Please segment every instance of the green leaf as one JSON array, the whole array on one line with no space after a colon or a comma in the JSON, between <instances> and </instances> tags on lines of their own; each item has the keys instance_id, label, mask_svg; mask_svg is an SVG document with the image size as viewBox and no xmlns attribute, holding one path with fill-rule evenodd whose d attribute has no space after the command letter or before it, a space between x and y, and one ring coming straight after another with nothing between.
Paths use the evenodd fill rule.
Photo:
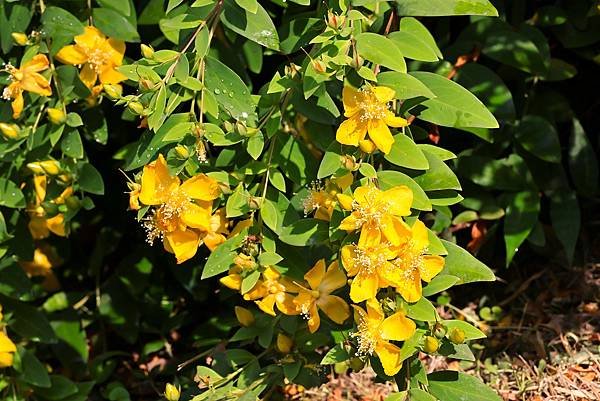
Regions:
<instances>
[{"instance_id":1,"label":"green leaf","mask_svg":"<svg viewBox=\"0 0 600 401\"><path fill-rule=\"evenodd\" d=\"M418 79L430 89L436 96L436 98L426 100L420 104L417 108L425 107L425 109L415 113L418 118L439 125L453 127L492 128L499 128L498 122L481 101L467 90L458 84L439 75L427 72L411 72L410 74ZM415 111L414 107L411 112Z\"/></svg>"},{"instance_id":2,"label":"green leaf","mask_svg":"<svg viewBox=\"0 0 600 401\"><path fill-rule=\"evenodd\" d=\"M374 179L377 178L377 173L375 169L371 164L364 162L360 164L359 171L364 177L370 178Z\"/></svg>"},{"instance_id":3,"label":"green leaf","mask_svg":"<svg viewBox=\"0 0 600 401\"><path fill-rule=\"evenodd\" d=\"M349 356L343 345L337 344L332 348L331 348L323 358L320 363L322 365L329 365L334 364L348 360Z\"/></svg>"},{"instance_id":4,"label":"green leaf","mask_svg":"<svg viewBox=\"0 0 600 401\"><path fill-rule=\"evenodd\" d=\"M438 399L446 401L462 401L466 400L473 401L502 401L501 397L498 396L496 392L487 386L476 377L455 371L438 371L428 375L429 387L429 392Z\"/></svg>"},{"instance_id":5,"label":"green leaf","mask_svg":"<svg viewBox=\"0 0 600 401\"><path fill-rule=\"evenodd\" d=\"M398 171L378 171L378 177L379 183L382 190L386 190L399 185L404 185L410 188L413 192L413 203L412 208L419 210L428 211L432 210L432 205L422 188L410 177Z\"/></svg>"},{"instance_id":6,"label":"green leaf","mask_svg":"<svg viewBox=\"0 0 600 401\"><path fill-rule=\"evenodd\" d=\"M104 195L104 183L102 177L95 167L89 163L81 163L79 169L79 177L78 182L81 190L94 194L99 195Z\"/></svg>"},{"instance_id":7,"label":"green leaf","mask_svg":"<svg viewBox=\"0 0 600 401\"><path fill-rule=\"evenodd\" d=\"M20 369L21 373L19 377L20 379L29 384L39 387L44 387L46 388L51 386L51 382L46 368L38 359L33 352L26 350L19 345L18 352L20 355Z\"/></svg>"},{"instance_id":8,"label":"green leaf","mask_svg":"<svg viewBox=\"0 0 600 401\"><path fill-rule=\"evenodd\" d=\"M284 259L278 254L274 252L264 252L259 255L258 260L261 266L270 266L275 265Z\"/></svg>"},{"instance_id":9,"label":"green leaf","mask_svg":"<svg viewBox=\"0 0 600 401\"><path fill-rule=\"evenodd\" d=\"M450 275L460 278L457 284L463 284L480 281L495 281L496 277L490 268L478 260L466 250L451 242L443 240L441 241L448 252L448 254L445 258L445 264L441 274Z\"/></svg>"},{"instance_id":10,"label":"green leaf","mask_svg":"<svg viewBox=\"0 0 600 401\"><path fill-rule=\"evenodd\" d=\"M454 344L446 339L441 340L441 345L437 352L438 354L448 358L463 360L468 361L475 361L475 357L468 344Z\"/></svg>"},{"instance_id":11,"label":"green leaf","mask_svg":"<svg viewBox=\"0 0 600 401\"><path fill-rule=\"evenodd\" d=\"M4 307L5 313L9 312L13 313L13 319L10 326L14 331L24 338L39 342L48 343L56 343L57 338L45 315L36 308L26 303L9 298L0 294L0 304Z\"/></svg>"},{"instance_id":12,"label":"green leaf","mask_svg":"<svg viewBox=\"0 0 600 401\"><path fill-rule=\"evenodd\" d=\"M428 44L421 40L420 37L412 33L404 31L391 32L388 37L391 39L401 52L403 56L410 59L428 62L433 62L438 61L438 57L435 51L427 45Z\"/></svg>"},{"instance_id":13,"label":"green leaf","mask_svg":"<svg viewBox=\"0 0 600 401\"><path fill-rule=\"evenodd\" d=\"M122 14L111 9L105 8L94 8L92 12L94 23L94 25L106 35L112 38L119 39L129 42L140 42L140 37L135 26L133 26L129 20Z\"/></svg>"},{"instance_id":14,"label":"green leaf","mask_svg":"<svg viewBox=\"0 0 600 401\"><path fill-rule=\"evenodd\" d=\"M66 131L61 142L61 149L64 154L69 157L76 158L83 158L84 154L84 151L82 142L81 137L77 129L71 129L66 130Z\"/></svg>"},{"instance_id":15,"label":"green leaf","mask_svg":"<svg viewBox=\"0 0 600 401\"><path fill-rule=\"evenodd\" d=\"M253 14L257 12L259 4L258 4L257 0L235 0L236 3L241 7Z\"/></svg>"},{"instance_id":16,"label":"green leaf","mask_svg":"<svg viewBox=\"0 0 600 401\"><path fill-rule=\"evenodd\" d=\"M290 245L297 246L308 246L315 245L328 239L329 237L328 226L327 222L317 219L309 218L305 218L295 222L288 226L283 227L280 237L281 241Z\"/></svg>"},{"instance_id":17,"label":"green leaf","mask_svg":"<svg viewBox=\"0 0 600 401\"><path fill-rule=\"evenodd\" d=\"M301 17L292 19L289 23L284 23L279 30L279 37L281 38L280 49L283 54L290 54L297 51L302 47L308 44L312 39L320 34L325 28L325 24L322 18L302 18Z\"/></svg>"},{"instance_id":18,"label":"green leaf","mask_svg":"<svg viewBox=\"0 0 600 401\"><path fill-rule=\"evenodd\" d=\"M439 316L437 313L435 308L431 302L425 297L421 297L416 303L407 304L406 308L406 312L407 316L411 318L419 321L432 322L439 320Z\"/></svg>"},{"instance_id":19,"label":"green leaf","mask_svg":"<svg viewBox=\"0 0 600 401\"><path fill-rule=\"evenodd\" d=\"M201 279L209 278L215 276L228 270L237 254L237 250L241 245L247 234L247 230L243 230L243 231L221 244L211 253L206 262L203 269Z\"/></svg>"},{"instance_id":20,"label":"green leaf","mask_svg":"<svg viewBox=\"0 0 600 401\"><path fill-rule=\"evenodd\" d=\"M439 59L444 58L436 43L436 41L429 31L418 19L411 17L405 17L400 20L400 31L409 33L416 37L418 37L419 41L432 50Z\"/></svg>"},{"instance_id":21,"label":"green leaf","mask_svg":"<svg viewBox=\"0 0 600 401\"><path fill-rule=\"evenodd\" d=\"M456 204L460 202L464 199L462 195L460 195L457 191L453 190L440 190L436 191L428 191L427 194L433 206L448 206Z\"/></svg>"},{"instance_id":22,"label":"green leaf","mask_svg":"<svg viewBox=\"0 0 600 401\"><path fill-rule=\"evenodd\" d=\"M257 9L255 14L235 4L234 0L225 0L221 16L221 20L226 27L239 34L265 47L275 50L279 50L279 38L275 27L269 15L263 7L257 1Z\"/></svg>"},{"instance_id":23,"label":"green leaf","mask_svg":"<svg viewBox=\"0 0 600 401\"><path fill-rule=\"evenodd\" d=\"M258 159L262 153L264 146L264 137L261 131L252 136L248 139L246 149L248 153L253 159L258 160Z\"/></svg>"},{"instance_id":24,"label":"green leaf","mask_svg":"<svg viewBox=\"0 0 600 401\"><path fill-rule=\"evenodd\" d=\"M103 7L112 9L126 16L131 16L131 7L129 1L119 0L97 0L99 4Z\"/></svg>"},{"instance_id":25,"label":"green leaf","mask_svg":"<svg viewBox=\"0 0 600 401\"><path fill-rule=\"evenodd\" d=\"M509 200L504 221L504 235L506 251L506 264L508 267L519 247L531 232L537 221L540 208L540 200L538 195L531 191L524 191L509 195Z\"/></svg>"},{"instance_id":26,"label":"green leaf","mask_svg":"<svg viewBox=\"0 0 600 401\"><path fill-rule=\"evenodd\" d=\"M561 161L561 149L557 131L551 123L542 117L530 115L523 117L516 129L515 136L520 145L529 152L535 156L545 161L553 163L557 163Z\"/></svg>"},{"instance_id":27,"label":"green leaf","mask_svg":"<svg viewBox=\"0 0 600 401\"><path fill-rule=\"evenodd\" d=\"M420 81L411 75L400 72L392 71L381 72L377 77L377 84L380 86L386 86L392 89L396 92L396 99L409 99L415 97L423 96L429 99L434 98L435 94Z\"/></svg>"},{"instance_id":28,"label":"green leaf","mask_svg":"<svg viewBox=\"0 0 600 401\"><path fill-rule=\"evenodd\" d=\"M240 294L245 294L254 288L254 287L258 281L261 275L260 271L256 270L251 273L242 280L240 291Z\"/></svg>"},{"instance_id":29,"label":"green leaf","mask_svg":"<svg viewBox=\"0 0 600 401\"><path fill-rule=\"evenodd\" d=\"M561 190L550 196L550 215L553 229L564 248L567 259L570 265L572 263L576 244L579 236L581 221L581 215L578 201L575 193L567 190Z\"/></svg>"},{"instance_id":30,"label":"green leaf","mask_svg":"<svg viewBox=\"0 0 600 401\"><path fill-rule=\"evenodd\" d=\"M25 207L25 198L22 192L15 183L4 178L0 178L0 206L3 206L11 208L21 208Z\"/></svg>"},{"instance_id":31,"label":"green leaf","mask_svg":"<svg viewBox=\"0 0 600 401\"><path fill-rule=\"evenodd\" d=\"M425 170L429 169L429 164L428 160L422 151L417 146L409 136L402 134L398 134L394 136L394 142L389 153L385 155L385 159L394 164L403 167L418 170Z\"/></svg>"},{"instance_id":32,"label":"green leaf","mask_svg":"<svg viewBox=\"0 0 600 401\"><path fill-rule=\"evenodd\" d=\"M75 394L78 392L78 387L70 380L63 376L59 375L53 375L50 377L51 383L50 388L34 387L35 394L36 394L47 400L52 401L58 401Z\"/></svg>"},{"instance_id":33,"label":"green leaf","mask_svg":"<svg viewBox=\"0 0 600 401\"><path fill-rule=\"evenodd\" d=\"M444 324L448 330L448 332L453 329L459 329L463 331L465 335L465 340L471 340L482 339L488 337L482 331L475 327L471 324L465 321L456 319L449 320L445 320Z\"/></svg>"},{"instance_id":34,"label":"green leaf","mask_svg":"<svg viewBox=\"0 0 600 401\"><path fill-rule=\"evenodd\" d=\"M342 147L337 141L333 141L329 146L324 154L318 169L317 175L317 179L322 179L332 175L342 167L342 157L343 159Z\"/></svg>"},{"instance_id":35,"label":"green leaf","mask_svg":"<svg viewBox=\"0 0 600 401\"><path fill-rule=\"evenodd\" d=\"M454 153L450 151L440 147L429 144L416 144L420 149L434 155L438 158L443 161L454 159L458 158Z\"/></svg>"},{"instance_id":36,"label":"green leaf","mask_svg":"<svg viewBox=\"0 0 600 401\"><path fill-rule=\"evenodd\" d=\"M551 58L550 62L550 66L548 72L540 78L545 81L560 81L569 79L574 77L577 73L576 67L560 59Z\"/></svg>"},{"instance_id":37,"label":"green leaf","mask_svg":"<svg viewBox=\"0 0 600 401\"><path fill-rule=\"evenodd\" d=\"M255 125L257 118L255 109L256 107L252 99L251 94L248 88L242 80L234 71L218 60L211 57L206 57L205 83L206 87L213 93L220 107L228 114L235 119L245 121L251 126Z\"/></svg>"},{"instance_id":38,"label":"green leaf","mask_svg":"<svg viewBox=\"0 0 600 401\"><path fill-rule=\"evenodd\" d=\"M46 34L52 37L56 36L71 37L84 33L84 25L73 15L67 11L61 8L53 6L47 7L42 15L41 20Z\"/></svg>"},{"instance_id":39,"label":"green leaf","mask_svg":"<svg viewBox=\"0 0 600 401\"><path fill-rule=\"evenodd\" d=\"M430 168L424 173L413 178L416 183L425 191L435 191L451 189L461 190L460 182L454 173L446 164L433 154L425 150L423 153L427 159Z\"/></svg>"},{"instance_id":40,"label":"green leaf","mask_svg":"<svg viewBox=\"0 0 600 401\"><path fill-rule=\"evenodd\" d=\"M278 141L275 148L273 159L292 181L299 185L304 185L313 180L317 173L317 164L313 155L305 145L289 134L286 139L285 143L281 143L281 139L277 137Z\"/></svg>"},{"instance_id":41,"label":"green leaf","mask_svg":"<svg viewBox=\"0 0 600 401\"><path fill-rule=\"evenodd\" d=\"M422 291L423 295L427 297L436 294L445 290L451 287L460 281L458 277L446 274L439 274L431 280L431 282L424 286Z\"/></svg>"},{"instance_id":42,"label":"green leaf","mask_svg":"<svg viewBox=\"0 0 600 401\"><path fill-rule=\"evenodd\" d=\"M397 11L400 16L440 16L463 15L471 15L498 16L498 12L488 0L430 0L426 1L418 0L397 0Z\"/></svg>"},{"instance_id":43,"label":"green leaf","mask_svg":"<svg viewBox=\"0 0 600 401\"><path fill-rule=\"evenodd\" d=\"M431 395L425 391L418 388L411 388L409 391L409 396L408 400L415 401L436 401L436 398ZM387 398L386 401L388 401Z\"/></svg>"},{"instance_id":44,"label":"green leaf","mask_svg":"<svg viewBox=\"0 0 600 401\"><path fill-rule=\"evenodd\" d=\"M571 135L569 147L569 168L572 179L578 192L588 196L596 194L598 190L599 167L598 159L588 138L579 120L573 118L573 131Z\"/></svg>"},{"instance_id":45,"label":"green leaf","mask_svg":"<svg viewBox=\"0 0 600 401\"><path fill-rule=\"evenodd\" d=\"M395 42L386 37L379 34L367 32L368 33L361 33L355 37L357 50L360 56L376 64L379 64L390 69L404 73L407 71L405 62L401 51L397 46Z\"/></svg>"}]
</instances>

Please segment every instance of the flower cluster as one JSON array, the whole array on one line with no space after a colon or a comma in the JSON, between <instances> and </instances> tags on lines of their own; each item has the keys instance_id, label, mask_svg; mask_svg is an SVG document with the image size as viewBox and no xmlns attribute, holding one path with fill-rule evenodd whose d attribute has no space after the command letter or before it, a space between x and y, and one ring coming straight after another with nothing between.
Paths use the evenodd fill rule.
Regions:
<instances>
[{"instance_id":1,"label":"flower cluster","mask_svg":"<svg viewBox=\"0 0 600 401\"><path fill-rule=\"evenodd\" d=\"M141 175L140 183L132 183L134 188L130 194L130 207L135 210L146 207L146 214L142 221L147 233L147 241L152 245L156 239L162 240L165 250L175 255L178 264L188 260L195 255L199 246L204 243L211 251L226 239L224 235L228 232L224 210L220 209L213 212L213 201L219 197L221 192L217 181L204 174L197 174L182 182L177 176L170 173L166 160L161 153L155 161L145 166Z\"/></svg>"}]
</instances>

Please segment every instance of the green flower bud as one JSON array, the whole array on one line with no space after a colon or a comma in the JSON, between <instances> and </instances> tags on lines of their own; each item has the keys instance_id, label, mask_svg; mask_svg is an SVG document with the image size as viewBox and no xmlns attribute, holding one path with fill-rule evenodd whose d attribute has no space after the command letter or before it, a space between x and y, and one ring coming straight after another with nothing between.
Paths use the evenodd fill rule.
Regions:
<instances>
[{"instance_id":1,"label":"green flower bud","mask_svg":"<svg viewBox=\"0 0 600 401\"><path fill-rule=\"evenodd\" d=\"M180 389L172 384L171 383L167 383L165 390L165 398L169 401L178 401L180 397Z\"/></svg>"},{"instance_id":2,"label":"green flower bud","mask_svg":"<svg viewBox=\"0 0 600 401\"><path fill-rule=\"evenodd\" d=\"M444 338L447 332L447 331L446 327L442 324L440 323L436 323L433 328L432 331L433 335L438 339L440 339Z\"/></svg>"},{"instance_id":3,"label":"green flower bud","mask_svg":"<svg viewBox=\"0 0 600 401\"><path fill-rule=\"evenodd\" d=\"M141 52L144 58L151 59L153 58L154 54L154 50L151 46L143 44L141 44L140 47Z\"/></svg>"},{"instance_id":4,"label":"green flower bud","mask_svg":"<svg viewBox=\"0 0 600 401\"><path fill-rule=\"evenodd\" d=\"M450 331L449 338L454 344L460 344L464 343L465 339L465 334L463 330L456 328L455 328Z\"/></svg>"},{"instance_id":5,"label":"green flower bud","mask_svg":"<svg viewBox=\"0 0 600 401\"><path fill-rule=\"evenodd\" d=\"M424 342L424 346L423 350L427 353L432 354L430 353L435 353L439 348L439 341L434 337L430 336L426 336Z\"/></svg>"}]
</instances>

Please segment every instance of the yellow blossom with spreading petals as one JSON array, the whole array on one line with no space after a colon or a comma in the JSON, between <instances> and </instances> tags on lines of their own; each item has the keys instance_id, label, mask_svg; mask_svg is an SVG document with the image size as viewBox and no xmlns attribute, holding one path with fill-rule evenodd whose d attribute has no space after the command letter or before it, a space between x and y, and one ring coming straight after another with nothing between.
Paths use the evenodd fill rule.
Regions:
<instances>
[{"instance_id":1,"label":"yellow blossom with spreading petals","mask_svg":"<svg viewBox=\"0 0 600 401\"><path fill-rule=\"evenodd\" d=\"M125 42L112 38L107 38L98 28L91 26L86 26L83 34L75 36L74 40L75 44L66 46L60 49L55 58L64 64L77 65L82 65L80 73L80 77L86 86L92 89L98 80L102 84L116 84L127 79L125 75L115 69L122 64L123 58L125 51ZM100 85L96 92L100 91L102 87Z\"/></svg>"},{"instance_id":2,"label":"yellow blossom with spreading petals","mask_svg":"<svg viewBox=\"0 0 600 401\"><path fill-rule=\"evenodd\" d=\"M147 241L152 244L157 238L161 238L167 251L176 255L177 263L181 263L193 257L204 238L210 233L216 234L220 229L211 222L212 202L221 195L218 183L213 179L203 174L196 175L183 182L176 176L170 174L164 157L160 154L157 160L145 166L142 173L139 200L142 204L154 207L149 217L144 219L144 226L147 231Z\"/></svg>"},{"instance_id":3,"label":"yellow blossom with spreading petals","mask_svg":"<svg viewBox=\"0 0 600 401\"><path fill-rule=\"evenodd\" d=\"M27 209L30 219L28 226L30 233L34 239L43 239L48 237L51 233L63 237L67 236L67 228L65 224L64 213L58 213L52 217L48 217L45 210L41 205L46 199L47 177L44 175L37 175L33 177L35 197L34 203L29 205ZM56 198L51 202L57 205L64 204L66 199L70 197L73 193L73 189L69 186Z\"/></svg>"},{"instance_id":4,"label":"yellow blossom with spreading petals","mask_svg":"<svg viewBox=\"0 0 600 401\"><path fill-rule=\"evenodd\" d=\"M359 246L366 246L365 242L369 238L378 238L393 245L399 245L403 243L405 234L409 231L408 227L401 217L409 215L413 199L412 190L405 186L398 186L382 191L370 183L355 189L353 196L342 194L337 195L338 201L343 209L350 210L351 214L342 221L339 228L349 232L361 230Z\"/></svg>"},{"instance_id":5,"label":"yellow blossom with spreading petals","mask_svg":"<svg viewBox=\"0 0 600 401\"><path fill-rule=\"evenodd\" d=\"M324 186L320 185L317 182L313 183L306 198L303 201L303 206L305 215L314 212L314 217L319 220L330 221L334 209L337 203L337 194L342 192L351 185L353 181L353 177L351 173L350 173L337 177L333 177L325 182Z\"/></svg>"},{"instance_id":6,"label":"yellow blossom with spreading petals","mask_svg":"<svg viewBox=\"0 0 600 401\"><path fill-rule=\"evenodd\" d=\"M340 253L342 263L347 272L349 277L353 277L350 290L350 297L353 302L361 302L375 297L379 289L390 286L389 280L395 277L394 271L395 267L391 261L397 257L397 248L391 246L390 242L381 242L379 231L372 231L370 234L376 238L370 238L361 245L351 244L343 246Z\"/></svg>"},{"instance_id":7,"label":"yellow blossom with spreading petals","mask_svg":"<svg viewBox=\"0 0 600 401\"><path fill-rule=\"evenodd\" d=\"M303 276L308 283L309 289L298 285L299 295L293 300L303 317L307 318L309 331L313 333L317 331L320 325L320 321L319 310L323 311L331 320L338 324L341 324L350 317L350 310L348 304L340 297L331 294L332 292L345 286L347 281L346 276L340 268L337 261L332 262L326 269L325 261L321 259Z\"/></svg>"},{"instance_id":8,"label":"yellow blossom with spreading petals","mask_svg":"<svg viewBox=\"0 0 600 401\"><path fill-rule=\"evenodd\" d=\"M397 253L398 257L392 262L395 268L392 270L392 274L389 278L390 282L407 302L416 302L422 297L422 286L421 281L430 282L436 275L440 273L444 266L445 260L442 256L427 254L427 249L429 245L428 232L423 222L417 220L411 229L411 235L409 240L395 249Z\"/></svg>"},{"instance_id":9,"label":"yellow blossom with spreading petals","mask_svg":"<svg viewBox=\"0 0 600 401\"><path fill-rule=\"evenodd\" d=\"M275 316L275 307L284 314L291 315L295 315L299 314L296 305L293 301L293 297L292 293L298 293L298 289L296 285L286 278L281 275L274 267L268 267L262 272L261 277L252 289L243 296L245 300L253 300L262 311L270 315Z\"/></svg>"},{"instance_id":10,"label":"yellow blossom with spreading petals","mask_svg":"<svg viewBox=\"0 0 600 401\"><path fill-rule=\"evenodd\" d=\"M402 365L401 354L401 349L396 345L391 343L391 341L404 341L413 336L416 330L416 325L411 319L407 318L404 312L400 311L396 312L390 316L386 318L379 302L375 299L371 299L366 302L366 311L357 305L353 305L355 312L355 318L358 330L351 336L356 338L358 342L358 348L357 353L360 355L371 355L376 354L380 360L386 375L393 376L398 373Z\"/></svg>"},{"instance_id":11,"label":"yellow blossom with spreading petals","mask_svg":"<svg viewBox=\"0 0 600 401\"><path fill-rule=\"evenodd\" d=\"M394 140L389 127L403 127L408 125L408 121L401 117L395 116L389 107L389 103L394 99L395 90L381 86L375 87L371 86L358 90L346 85L343 90L344 115L347 119L339 126L336 135L336 140L342 144L358 146L368 133L370 139L380 151L386 154L390 152Z\"/></svg>"},{"instance_id":12,"label":"yellow blossom with spreading petals","mask_svg":"<svg viewBox=\"0 0 600 401\"><path fill-rule=\"evenodd\" d=\"M24 101L23 92L25 91L46 97L52 94L51 86L48 79L39 73L49 68L49 62L47 57L43 54L39 54L23 64L19 69L9 64L5 69L10 75L11 83L3 89L2 98L9 100L13 100L11 104L13 112L13 118L19 118L24 107Z\"/></svg>"},{"instance_id":13,"label":"yellow blossom with spreading petals","mask_svg":"<svg viewBox=\"0 0 600 401\"><path fill-rule=\"evenodd\" d=\"M54 291L60 289L60 284L52 269L61 265L63 262L52 247L42 242L34 251L33 259L29 261L27 260L19 261L20 265L29 277L36 276L40 276L44 278L42 285L47 291Z\"/></svg>"}]
</instances>

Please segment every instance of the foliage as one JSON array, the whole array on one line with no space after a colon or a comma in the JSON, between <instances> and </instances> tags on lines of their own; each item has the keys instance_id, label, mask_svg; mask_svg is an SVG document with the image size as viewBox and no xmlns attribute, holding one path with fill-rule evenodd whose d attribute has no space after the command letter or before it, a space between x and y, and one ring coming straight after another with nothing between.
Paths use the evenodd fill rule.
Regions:
<instances>
[{"instance_id":1,"label":"foliage","mask_svg":"<svg viewBox=\"0 0 600 401\"><path fill-rule=\"evenodd\" d=\"M426 374L419 352L473 361L468 343L485 335L464 320L441 320L430 297L457 285L496 280L493 271L456 243L455 231L471 227L471 252L501 236L508 265L526 240L538 248L559 240L567 260L572 260L579 232L580 202L597 195L598 162L577 110L561 93L561 83L579 73L567 56L588 69L600 38L597 9L584 0L531 9L511 1L338 1L174 0L18 1L0 0L0 83L5 101L0 102L0 314L0 395L18 400L153 399L233 400L276 399L285 383L317 386L332 365L337 371L371 366L382 380L394 380L400 390L388 399L499 399L495 393L475 378L448 371Z\"/></svg>"}]
</instances>

